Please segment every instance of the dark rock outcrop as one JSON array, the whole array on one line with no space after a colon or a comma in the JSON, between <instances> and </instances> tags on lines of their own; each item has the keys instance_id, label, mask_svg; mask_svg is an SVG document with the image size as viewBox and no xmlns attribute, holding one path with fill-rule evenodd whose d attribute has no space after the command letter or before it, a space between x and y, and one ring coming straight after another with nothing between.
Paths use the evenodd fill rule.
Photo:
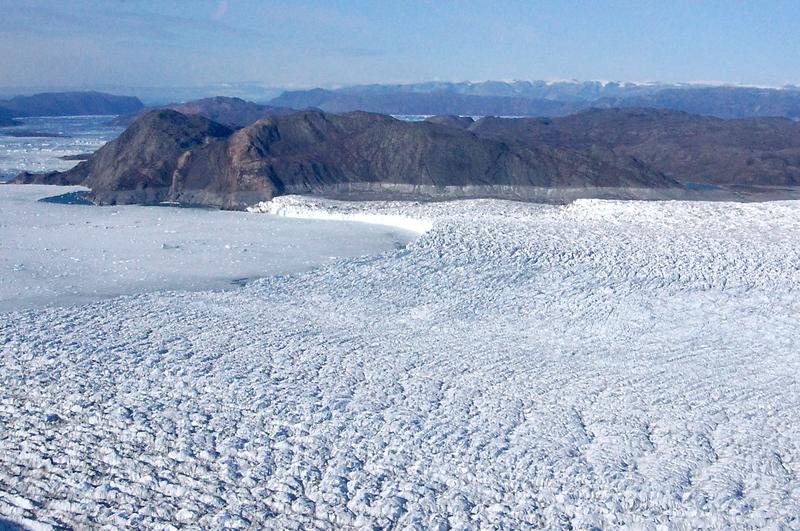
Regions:
<instances>
[{"instance_id":1,"label":"dark rock outcrop","mask_svg":"<svg viewBox=\"0 0 800 531\"><path fill-rule=\"evenodd\" d=\"M34 173L26 171L15 176L9 183L12 184L40 184L66 186L79 185L83 183L83 176L76 174L71 174L69 171L63 172L56 171L44 173Z\"/></svg>"},{"instance_id":2,"label":"dark rock outcrop","mask_svg":"<svg viewBox=\"0 0 800 531\"><path fill-rule=\"evenodd\" d=\"M103 146L88 159L65 173L67 180L72 183L79 183L92 188L95 199L103 203L150 203L163 201L163 191L172 187L176 172L193 148L217 142L230 136L232 129L199 116L187 115L172 110L158 110L149 113L139 119L116 139Z\"/></svg>"},{"instance_id":3,"label":"dark rock outcrop","mask_svg":"<svg viewBox=\"0 0 800 531\"><path fill-rule=\"evenodd\" d=\"M87 92L65 92L43 93L27 96L18 96L0 102L0 106L9 110L14 117L45 116L109 115L135 112L144 106L138 98L126 96L121 96L98 92L89 91Z\"/></svg>"},{"instance_id":4,"label":"dark rock outcrop","mask_svg":"<svg viewBox=\"0 0 800 531\"><path fill-rule=\"evenodd\" d=\"M232 97L213 97L181 103L169 104L157 108L160 109L168 109L191 115L199 115L234 129L243 127L265 117L288 114L295 111L290 109L259 104ZM121 115L111 121L110 125L122 126L126 127L145 114L154 109L146 108L133 113Z\"/></svg>"},{"instance_id":5,"label":"dark rock outcrop","mask_svg":"<svg viewBox=\"0 0 800 531\"><path fill-rule=\"evenodd\" d=\"M80 154L66 155L60 156L59 159L69 161L81 161L88 160L92 155L92 153L78 153Z\"/></svg>"}]
</instances>

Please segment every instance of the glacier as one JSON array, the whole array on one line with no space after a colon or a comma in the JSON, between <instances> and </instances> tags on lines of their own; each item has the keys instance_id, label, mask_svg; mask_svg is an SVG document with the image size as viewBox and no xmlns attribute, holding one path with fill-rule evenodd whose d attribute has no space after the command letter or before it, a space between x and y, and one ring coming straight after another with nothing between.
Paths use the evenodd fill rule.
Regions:
<instances>
[{"instance_id":1,"label":"glacier","mask_svg":"<svg viewBox=\"0 0 800 531\"><path fill-rule=\"evenodd\" d=\"M6 312L0 322L0 516L27 526L206 528L591 529L800 528L800 296L800 202L729 203L581 200L562 206L479 200L426 203L351 203L286 196L252 210L299 217L360 220L416 228L417 237L399 248L361 256L342 257L309 270L257 279L235 290L138 293L79 305Z\"/></svg>"}]
</instances>

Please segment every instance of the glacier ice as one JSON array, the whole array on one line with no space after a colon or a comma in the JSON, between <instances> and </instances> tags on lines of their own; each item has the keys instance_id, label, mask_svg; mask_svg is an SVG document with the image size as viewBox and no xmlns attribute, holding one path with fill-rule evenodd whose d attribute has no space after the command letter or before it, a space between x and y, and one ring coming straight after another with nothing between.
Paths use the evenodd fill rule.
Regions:
<instances>
[{"instance_id":1,"label":"glacier ice","mask_svg":"<svg viewBox=\"0 0 800 531\"><path fill-rule=\"evenodd\" d=\"M580 200L563 207L488 200L439 203L343 203L286 197L265 209L341 219L351 215L422 220L428 229L405 247L374 255L344 258L309 271L260 279L237 290L145 293L78 306L10 312L0 322L0 516L13 521L84 527L266 527L287 529L369 527L414 529L541 528L796 528L800 523L800 346L797 317L800 313L800 202L750 204Z\"/></svg>"}]
</instances>

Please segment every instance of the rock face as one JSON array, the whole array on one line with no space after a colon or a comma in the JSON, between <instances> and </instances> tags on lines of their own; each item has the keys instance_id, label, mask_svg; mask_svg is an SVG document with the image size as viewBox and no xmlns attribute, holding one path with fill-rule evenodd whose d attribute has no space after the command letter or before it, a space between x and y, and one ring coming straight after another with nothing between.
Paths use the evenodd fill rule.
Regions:
<instances>
[{"instance_id":1,"label":"rock face","mask_svg":"<svg viewBox=\"0 0 800 531\"><path fill-rule=\"evenodd\" d=\"M518 119L483 118L470 127L479 136L501 139L513 139L534 145L545 145L580 150L599 148L611 150L620 155L631 156L683 183L700 183L728 185L783 186L800 186L800 123L784 118L755 118L726 120L666 110L629 108L625 109L594 109L566 117L549 119L522 118Z\"/></svg>"},{"instance_id":2,"label":"rock face","mask_svg":"<svg viewBox=\"0 0 800 531\"><path fill-rule=\"evenodd\" d=\"M405 122L381 115L360 112L335 115L317 111L306 111L263 119L237 132L199 116L188 116L168 109L147 113L120 136L70 171L48 176L49 182L87 185L97 203L155 203L165 201L239 208L285 193L304 193L352 196L406 194L437 197L482 196L533 198L543 190L613 188L649 189L677 187L677 183L629 156L620 156L607 149L576 150L482 137L462 128L428 122ZM15 182L32 182L30 175L21 175Z\"/></svg>"},{"instance_id":3,"label":"rock face","mask_svg":"<svg viewBox=\"0 0 800 531\"><path fill-rule=\"evenodd\" d=\"M288 114L295 111L290 109L259 104L232 97L213 97L182 103L171 104L159 107L157 109L170 109L186 114L203 116L213 121L234 129L243 127L265 117ZM153 109L145 108L133 113L121 115L109 122L113 125L126 127L148 112Z\"/></svg>"},{"instance_id":4,"label":"rock face","mask_svg":"<svg viewBox=\"0 0 800 531\"><path fill-rule=\"evenodd\" d=\"M144 106L138 98L125 96L120 96L97 92L59 92L57 93L42 93L29 96L17 96L8 100L0 101L0 106L9 110L14 117L42 116L107 115L129 113L139 110Z\"/></svg>"}]
</instances>

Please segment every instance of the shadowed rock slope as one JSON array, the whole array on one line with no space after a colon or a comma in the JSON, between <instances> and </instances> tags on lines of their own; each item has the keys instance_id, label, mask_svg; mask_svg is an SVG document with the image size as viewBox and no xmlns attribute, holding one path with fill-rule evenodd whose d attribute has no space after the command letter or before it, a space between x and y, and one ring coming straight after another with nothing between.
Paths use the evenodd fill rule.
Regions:
<instances>
[{"instance_id":1,"label":"shadowed rock slope","mask_svg":"<svg viewBox=\"0 0 800 531\"><path fill-rule=\"evenodd\" d=\"M106 197L113 193L115 201L122 203L133 202L157 202L162 200L161 191L171 186L174 174L182 156L193 148L227 138L232 133L231 129L201 117L186 115L173 111L153 111L140 118L116 139L106 144L87 159L69 171L44 174L23 173L11 182L69 185L83 184L93 189L98 198Z\"/></svg>"},{"instance_id":2,"label":"shadowed rock slope","mask_svg":"<svg viewBox=\"0 0 800 531\"><path fill-rule=\"evenodd\" d=\"M558 197L542 197L542 190L569 189L588 190L608 188L655 189L677 187L677 183L631 157L616 155L612 150L598 147L577 150L482 137L463 128L429 122L405 122L382 115L359 112L335 115L313 110L268 118L236 131L199 116L188 116L168 109L147 113L120 136L70 171L48 175L44 181L59 184L82 184L91 188L95 203L153 203L167 201L239 208L282 194L292 193L340 195L349 197L407 195L418 197L457 197L484 196L558 200ZM16 182L35 182L34 176L20 175Z\"/></svg>"},{"instance_id":3,"label":"shadowed rock slope","mask_svg":"<svg viewBox=\"0 0 800 531\"><path fill-rule=\"evenodd\" d=\"M491 117L483 118L470 126L471 131L483 137L514 140L533 145L543 145L580 150L591 149L609 149L618 155L634 157L683 183L759 186L800 186L800 123L784 118L753 118L726 120L667 110L630 108L626 109L593 109L566 117L549 119L537 118L504 119Z\"/></svg>"}]
</instances>

